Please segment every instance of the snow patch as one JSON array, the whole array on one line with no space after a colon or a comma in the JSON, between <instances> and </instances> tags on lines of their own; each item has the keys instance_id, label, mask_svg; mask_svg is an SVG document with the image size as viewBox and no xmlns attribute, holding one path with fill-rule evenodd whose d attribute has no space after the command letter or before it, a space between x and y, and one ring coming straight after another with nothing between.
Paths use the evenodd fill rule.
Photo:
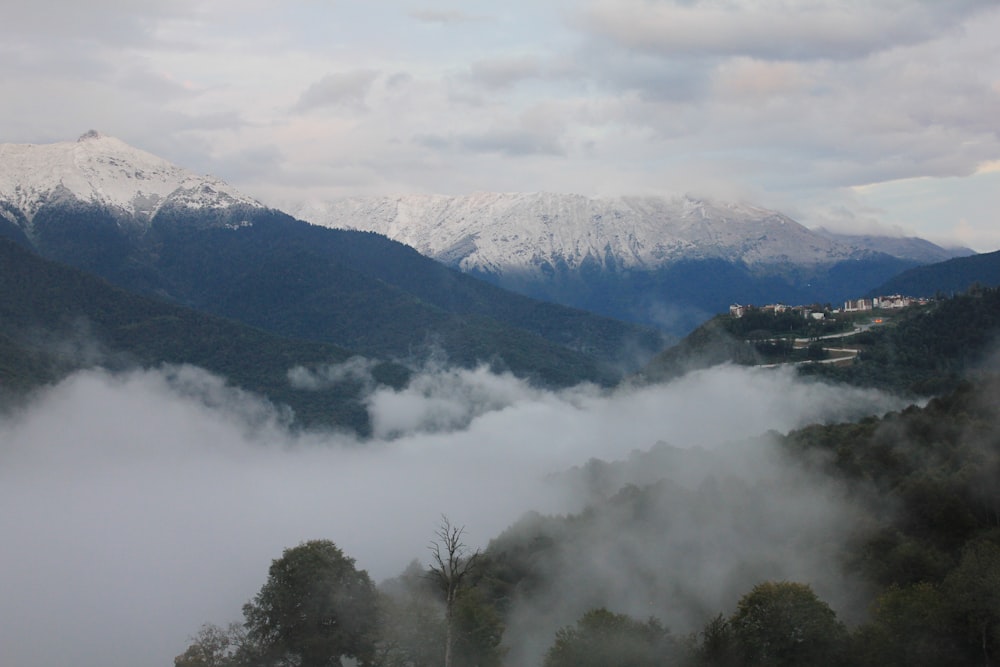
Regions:
<instances>
[{"instance_id":1,"label":"snow patch","mask_svg":"<svg viewBox=\"0 0 1000 667\"><path fill-rule=\"evenodd\" d=\"M747 204L723 203L687 196L670 198L654 197L589 198L581 195L545 193L480 193L464 196L419 195L377 198L348 198L297 205L286 209L290 214L321 226L377 232L409 245L424 254L467 271L510 272L541 274L558 265L575 271L586 265L612 271L655 269L681 259L721 259L755 265L790 262L800 265L813 265L855 257L857 249L820 236L779 212Z\"/></svg>"},{"instance_id":2,"label":"snow patch","mask_svg":"<svg viewBox=\"0 0 1000 667\"><path fill-rule=\"evenodd\" d=\"M214 177L197 175L154 155L131 146L115 138L90 129L76 141L47 144L0 144L0 197L21 211L29 222L44 204L63 198L106 207L148 223L165 204L179 204L191 208L224 208L236 205L263 208L261 204Z\"/></svg>"}]
</instances>

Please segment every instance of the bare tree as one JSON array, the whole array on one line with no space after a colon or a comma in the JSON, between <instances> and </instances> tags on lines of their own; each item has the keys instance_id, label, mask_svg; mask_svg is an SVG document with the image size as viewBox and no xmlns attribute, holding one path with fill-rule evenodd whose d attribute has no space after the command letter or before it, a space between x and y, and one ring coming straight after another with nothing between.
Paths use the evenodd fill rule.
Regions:
<instances>
[{"instance_id":1,"label":"bare tree","mask_svg":"<svg viewBox=\"0 0 1000 667\"><path fill-rule=\"evenodd\" d=\"M480 555L478 548L470 554L462 539L465 528L453 526L447 516L443 515L438 529L435 533L436 537L428 547L431 552L433 561L429 568L431 578L445 595L446 610L445 667L451 667L454 642L454 622L453 613L458 593L465 579L472 569Z\"/></svg>"}]
</instances>

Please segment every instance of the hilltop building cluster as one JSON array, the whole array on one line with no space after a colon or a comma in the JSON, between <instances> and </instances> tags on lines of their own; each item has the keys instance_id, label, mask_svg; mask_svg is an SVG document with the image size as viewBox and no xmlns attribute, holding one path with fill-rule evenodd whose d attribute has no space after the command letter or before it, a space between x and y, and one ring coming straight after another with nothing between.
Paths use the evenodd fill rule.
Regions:
<instances>
[{"instance_id":1,"label":"hilltop building cluster","mask_svg":"<svg viewBox=\"0 0 1000 667\"><path fill-rule=\"evenodd\" d=\"M915 298L896 294L895 295L856 299L844 302L843 308L826 308L820 309L815 306L790 306L779 303L761 306L734 304L730 306L729 312L731 317L740 318L747 312L753 310L775 314L790 312L800 314L805 319L810 318L820 320L824 318L827 313L834 314L842 312L856 312L869 311L877 309L899 309L914 305L926 305L930 300L926 298Z\"/></svg>"},{"instance_id":2,"label":"hilltop building cluster","mask_svg":"<svg viewBox=\"0 0 1000 667\"><path fill-rule=\"evenodd\" d=\"M903 296L898 295L875 297L871 299L864 299L850 300L845 302L843 311L848 312L868 311L876 309L899 309L914 305L926 305L930 300L926 298L916 298Z\"/></svg>"},{"instance_id":3,"label":"hilltop building cluster","mask_svg":"<svg viewBox=\"0 0 1000 667\"><path fill-rule=\"evenodd\" d=\"M749 311L758 311L777 315L782 313L789 312L799 314L804 318L823 319L827 311L825 309L821 310L811 306L790 306L779 303L762 306L757 306L750 304L744 305L736 304L730 305L730 316L736 318L741 318Z\"/></svg>"}]
</instances>

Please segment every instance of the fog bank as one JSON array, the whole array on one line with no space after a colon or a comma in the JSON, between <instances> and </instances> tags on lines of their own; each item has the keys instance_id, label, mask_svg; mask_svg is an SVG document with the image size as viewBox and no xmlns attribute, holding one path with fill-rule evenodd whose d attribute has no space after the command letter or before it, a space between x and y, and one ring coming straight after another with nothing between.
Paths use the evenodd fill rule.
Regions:
<instances>
[{"instance_id":1,"label":"fog bank","mask_svg":"<svg viewBox=\"0 0 1000 667\"><path fill-rule=\"evenodd\" d=\"M343 434L289 433L282 412L196 368L172 368L115 375L94 371L78 373L38 396L27 409L0 423L0 526L4 567L0 571L0 641L8 665L123 667L170 664L202 622L239 620L241 607L264 583L270 561L288 547L313 538L330 538L377 580L398 574L413 557L426 562L426 547L442 513L464 526L471 546L483 546L527 511L577 512L583 500L546 477L594 458L614 460L664 441L679 447L722 447L770 429L785 431L811 422L881 413L899 406L894 400L874 392L801 383L788 371L720 367L690 375L669 385L607 392L586 386L558 392L537 390L509 376L477 371L441 370L418 376L405 391L377 391L368 400L377 438L362 444Z\"/></svg>"}]
</instances>

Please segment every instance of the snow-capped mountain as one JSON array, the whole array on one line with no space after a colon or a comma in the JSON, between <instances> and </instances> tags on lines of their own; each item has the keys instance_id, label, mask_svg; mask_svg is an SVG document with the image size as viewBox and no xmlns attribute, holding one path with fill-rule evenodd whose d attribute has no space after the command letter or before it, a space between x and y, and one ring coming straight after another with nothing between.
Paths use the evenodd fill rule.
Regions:
<instances>
[{"instance_id":1,"label":"snow-capped mountain","mask_svg":"<svg viewBox=\"0 0 1000 667\"><path fill-rule=\"evenodd\" d=\"M835 236L810 230L782 213L752 205L716 202L690 197L632 197L600 198L548 193L514 194L480 193L461 197L426 195L373 198L346 198L284 207L296 217L324 226L376 232L412 246L427 256L526 295L683 333L733 303L832 303L863 294L903 270L929 262L942 261L963 252L946 250L922 240Z\"/></svg>"},{"instance_id":2,"label":"snow-capped mountain","mask_svg":"<svg viewBox=\"0 0 1000 667\"><path fill-rule=\"evenodd\" d=\"M321 228L259 203L214 178L199 176L113 138L89 132L75 143L0 146L0 246L13 242L42 257L95 274L125 290L156 296L298 340L332 343L366 356L421 361L425 355L444 355L450 363L473 367L485 362L539 382L563 386L582 381L608 383L641 364L665 345L664 335L652 329L526 298L448 268L400 243L372 233ZM156 337L169 338L176 322L154 322ZM239 365L241 341L234 341L229 359Z\"/></svg>"},{"instance_id":3,"label":"snow-capped mountain","mask_svg":"<svg viewBox=\"0 0 1000 667\"><path fill-rule=\"evenodd\" d=\"M320 204L285 207L287 213L320 226L352 230L336 233L346 245L367 243L355 230L377 232L435 259L520 294L682 334L734 302L832 302L861 295L905 269L933 260L909 253L913 243L877 245L860 237L836 238L814 232L778 212L746 204L721 203L692 198L627 197L595 199L578 195L481 193L462 197L422 196L341 199ZM307 234L282 216L215 178L200 176L113 138L90 131L74 142L44 145L0 144L0 234L29 245L47 258L69 263L130 287L165 295L190 291L189 303L196 303L201 273L173 273L189 252L207 253L190 243L203 232L252 229L256 234L233 234L225 243L284 244L283 235ZM402 275L401 265L412 261L401 255L389 271L409 287L414 278ZM222 245L230 258L211 257L218 263L232 261L242 253ZM298 221L299 225L327 234L324 244L336 234ZM370 253L356 270L380 260ZM358 260L346 251L344 262Z\"/></svg>"},{"instance_id":4,"label":"snow-capped mountain","mask_svg":"<svg viewBox=\"0 0 1000 667\"><path fill-rule=\"evenodd\" d=\"M191 209L220 209L238 205L259 208L261 204L214 177L200 176L112 137L90 130L76 141L47 144L0 144L0 204L0 214L16 225L19 217L29 228L39 210L47 205L83 203L107 209L120 220L145 226L162 209L176 206Z\"/></svg>"},{"instance_id":5,"label":"snow-capped mountain","mask_svg":"<svg viewBox=\"0 0 1000 667\"><path fill-rule=\"evenodd\" d=\"M783 265L810 267L872 256L875 244L854 238L839 239L814 232L779 212L745 204L718 203L692 198L621 197L600 199L549 193L514 194L482 193L459 197L421 195L387 198L350 198L305 204L286 208L292 215L319 225L377 232L417 248L422 253L464 270L500 276L506 273L548 274L561 268L573 272L585 266L605 270L654 270L680 260L719 259L752 267ZM918 261L939 261L952 256L942 249L939 258L929 259L923 242L923 257L908 256L909 245L897 244L891 256Z\"/></svg>"},{"instance_id":6,"label":"snow-capped mountain","mask_svg":"<svg viewBox=\"0 0 1000 667\"><path fill-rule=\"evenodd\" d=\"M862 248L896 257L924 263L936 263L959 257L964 257L976 254L972 249L958 247L942 247L919 237L877 235L869 234L851 234L836 232L820 227L812 231L842 245Z\"/></svg>"}]
</instances>

